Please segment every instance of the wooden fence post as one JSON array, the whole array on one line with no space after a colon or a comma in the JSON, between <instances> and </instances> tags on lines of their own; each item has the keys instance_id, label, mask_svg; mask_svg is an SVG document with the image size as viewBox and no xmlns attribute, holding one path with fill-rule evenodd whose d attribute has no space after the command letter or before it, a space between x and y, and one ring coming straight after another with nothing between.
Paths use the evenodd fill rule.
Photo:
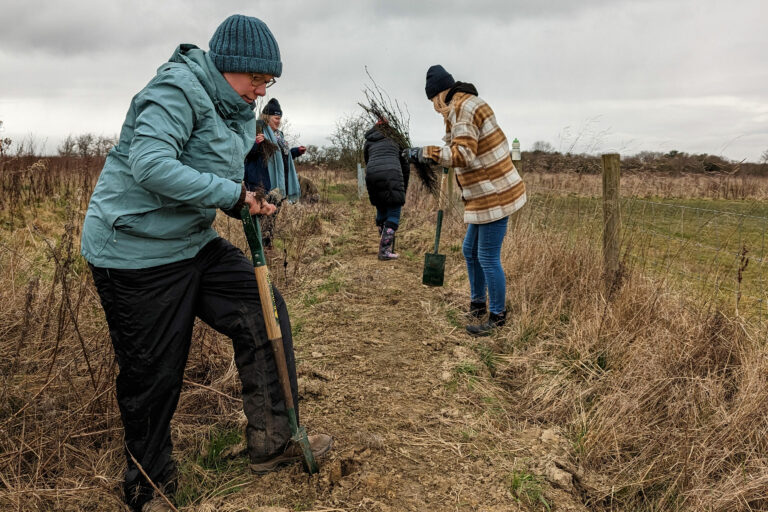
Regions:
<instances>
[{"instance_id":1,"label":"wooden fence post","mask_svg":"<svg viewBox=\"0 0 768 512\"><path fill-rule=\"evenodd\" d=\"M358 192L358 199L362 199L366 191L365 184L365 173L363 168L360 163L357 163L357 170Z\"/></svg>"},{"instance_id":2,"label":"wooden fence post","mask_svg":"<svg viewBox=\"0 0 768 512\"><path fill-rule=\"evenodd\" d=\"M515 138L512 143L512 149L510 152L511 159L513 164L518 171L518 172L522 174L522 159L519 140ZM508 231L517 230L520 222L521 211L519 210L510 215L508 222Z\"/></svg>"},{"instance_id":3,"label":"wooden fence post","mask_svg":"<svg viewBox=\"0 0 768 512\"><path fill-rule=\"evenodd\" d=\"M603 240L604 276L606 292L610 295L615 286L619 271L620 237L621 224L620 215L620 155L616 153L602 155L603 176L603 205L604 221Z\"/></svg>"}]
</instances>

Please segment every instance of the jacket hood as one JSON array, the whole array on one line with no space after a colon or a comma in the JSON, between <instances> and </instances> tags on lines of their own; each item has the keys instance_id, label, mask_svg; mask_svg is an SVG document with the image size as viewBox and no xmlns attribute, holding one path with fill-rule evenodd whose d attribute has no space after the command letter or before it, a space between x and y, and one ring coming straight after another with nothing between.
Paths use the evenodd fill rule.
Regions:
<instances>
[{"instance_id":1,"label":"jacket hood","mask_svg":"<svg viewBox=\"0 0 768 512\"><path fill-rule=\"evenodd\" d=\"M385 137L381 130L380 131L376 125L368 130L365 134L365 138L369 141L374 142L384 139Z\"/></svg>"},{"instance_id":2,"label":"jacket hood","mask_svg":"<svg viewBox=\"0 0 768 512\"><path fill-rule=\"evenodd\" d=\"M245 119L253 117L254 102L250 104L246 103L229 84L216 67L208 54L193 44L180 44L170 58L169 62L186 64L199 81L212 101L219 115L224 118L236 118L241 117Z\"/></svg>"},{"instance_id":3,"label":"jacket hood","mask_svg":"<svg viewBox=\"0 0 768 512\"><path fill-rule=\"evenodd\" d=\"M446 104L450 103L454 95L459 92L466 93L474 96L478 96L478 92L476 88L473 84L464 82L458 81L451 87L444 100Z\"/></svg>"}]
</instances>

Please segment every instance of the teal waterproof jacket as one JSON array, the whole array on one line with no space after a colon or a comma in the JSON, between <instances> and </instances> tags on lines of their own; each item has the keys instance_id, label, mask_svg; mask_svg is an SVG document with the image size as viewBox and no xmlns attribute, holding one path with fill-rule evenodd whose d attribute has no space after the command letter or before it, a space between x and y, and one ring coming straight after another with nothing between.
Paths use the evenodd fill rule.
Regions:
<instances>
[{"instance_id":1,"label":"teal waterproof jacket","mask_svg":"<svg viewBox=\"0 0 768 512\"><path fill-rule=\"evenodd\" d=\"M194 257L203 246L218 236L212 226L218 208L230 210L239 200L244 170L243 160L255 137L255 118L252 109L226 81L205 52L193 45L183 44L178 47L168 62L159 68L155 77L133 98L120 134L119 143L110 151L90 201L83 226L81 251L86 260L97 267L127 269L147 268Z\"/></svg>"}]
</instances>

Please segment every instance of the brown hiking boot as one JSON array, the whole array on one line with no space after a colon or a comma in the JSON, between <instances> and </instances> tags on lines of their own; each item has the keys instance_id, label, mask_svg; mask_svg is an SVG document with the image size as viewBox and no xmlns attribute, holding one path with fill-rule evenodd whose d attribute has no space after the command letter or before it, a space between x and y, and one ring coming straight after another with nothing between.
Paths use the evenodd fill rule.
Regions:
<instances>
[{"instance_id":1,"label":"brown hiking boot","mask_svg":"<svg viewBox=\"0 0 768 512\"><path fill-rule=\"evenodd\" d=\"M249 466L254 473L261 474L265 474L275 470L282 466L296 462L304 458L302 450L298 444L291 442L287 447L284 452L265 461L257 463L251 463ZM311 451L316 458L321 456L328 452L333 446L333 439L331 436L322 434L308 436Z\"/></svg>"}]
</instances>

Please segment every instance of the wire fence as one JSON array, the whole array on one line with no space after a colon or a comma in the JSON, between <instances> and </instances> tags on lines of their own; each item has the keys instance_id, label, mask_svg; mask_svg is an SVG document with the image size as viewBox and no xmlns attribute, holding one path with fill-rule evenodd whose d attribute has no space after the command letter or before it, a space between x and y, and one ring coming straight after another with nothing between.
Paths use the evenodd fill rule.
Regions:
<instances>
[{"instance_id":1,"label":"wire fence","mask_svg":"<svg viewBox=\"0 0 768 512\"><path fill-rule=\"evenodd\" d=\"M683 199L648 199L636 197L623 197L620 201L620 257L623 268L636 270L666 281L686 296L740 315L746 319L764 324L768 321L767 255L768 203L743 201L716 201L693 198ZM560 188L550 188L535 184L528 187L529 200L524 223L533 227L559 230L578 243L592 243L599 249L604 226L602 197L585 195Z\"/></svg>"},{"instance_id":2,"label":"wire fence","mask_svg":"<svg viewBox=\"0 0 768 512\"><path fill-rule=\"evenodd\" d=\"M634 265L660 273L668 273L701 297L720 304L732 305L736 312L748 318L764 322L766 318L765 254L768 218L758 215L627 197L624 201L626 213L624 224L626 232L624 253Z\"/></svg>"}]
</instances>

